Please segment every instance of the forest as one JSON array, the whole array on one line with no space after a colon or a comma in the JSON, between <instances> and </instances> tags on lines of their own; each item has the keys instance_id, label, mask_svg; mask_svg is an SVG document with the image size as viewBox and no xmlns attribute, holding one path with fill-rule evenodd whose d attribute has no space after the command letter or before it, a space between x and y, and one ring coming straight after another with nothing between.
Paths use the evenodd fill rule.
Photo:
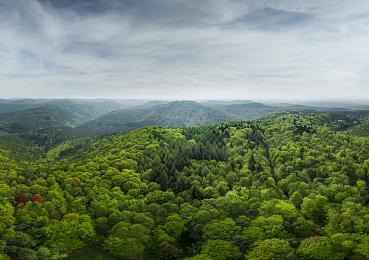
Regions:
<instances>
[{"instance_id":1,"label":"forest","mask_svg":"<svg viewBox=\"0 0 369 260\"><path fill-rule=\"evenodd\" d=\"M369 0L43 0L0 0L0 260L369 260Z\"/></svg>"},{"instance_id":2,"label":"forest","mask_svg":"<svg viewBox=\"0 0 369 260\"><path fill-rule=\"evenodd\" d=\"M240 259L257 260L280 259L369 259L369 138L365 131L367 111L355 112L286 112L273 114L255 121L238 121L202 126L175 128L153 126L145 127L136 130L86 138L74 138L51 147L38 147L42 156L31 156L36 150L21 148L15 153L10 144L0 147L0 259L170 259L205 260Z\"/></svg>"}]
</instances>

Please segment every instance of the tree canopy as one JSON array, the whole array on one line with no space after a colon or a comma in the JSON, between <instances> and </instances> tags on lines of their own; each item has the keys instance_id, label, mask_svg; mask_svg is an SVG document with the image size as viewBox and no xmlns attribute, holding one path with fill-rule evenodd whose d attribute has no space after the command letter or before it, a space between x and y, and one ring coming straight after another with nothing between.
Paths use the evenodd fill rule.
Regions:
<instances>
[{"instance_id":1,"label":"tree canopy","mask_svg":"<svg viewBox=\"0 0 369 260\"><path fill-rule=\"evenodd\" d=\"M48 150L47 155L41 158L29 160L14 159L10 150L0 147L0 259L61 259L90 248L96 248L113 259L298 259L369 259L369 137L357 136L346 130L351 121L334 125L328 115L323 113L299 113L289 112L270 116L266 119L250 122L236 122L207 126L182 128L145 127L131 132L113 134L94 138L69 141Z\"/></svg>"}]
</instances>

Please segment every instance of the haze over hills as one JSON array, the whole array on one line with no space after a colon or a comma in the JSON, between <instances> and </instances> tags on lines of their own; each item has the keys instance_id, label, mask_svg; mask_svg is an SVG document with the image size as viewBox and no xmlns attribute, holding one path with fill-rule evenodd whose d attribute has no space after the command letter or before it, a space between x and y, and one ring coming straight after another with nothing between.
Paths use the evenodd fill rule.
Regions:
<instances>
[{"instance_id":1,"label":"haze over hills","mask_svg":"<svg viewBox=\"0 0 369 260\"><path fill-rule=\"evenodd\" d=\"M90 119L90 118L76 112L72 112L64 109L57 106L48 105L44 106L38 107L6 113L0 113L0 129L9 133L16 133L42 129L49 127L60 126L68 126L72 127Z\"/></svg>"},{"instance_id":2,"label":"haze over hills","mask_svg":"<svg viewBox=\"0 0 369 260\"><path fill-rule=\"evenodd\" d=\"M247 100L223 101L212 101L153 101L127 109L117 110L111 112L103 115L80 126L80 128L90 129L94 129L105 132L115 132L131 130L145 126L157 126L182 127L194 125L204 125L231 121L240 120L253 120L261 118L271 113L287 111L340 111L351 110L347 108L345 109L339 107L335 108L330 107L287 104L265 104Z\"/></svg>"},{"instance_id":3,"label":"haze over hills","mask_svg":"<svg viewBox=\"0 0 369 260\"><path fill-rule=\"evenodd\" d=\"M14 99L10 100L4 99L0 99L0 131L7 134L9 138L30 142L43 147L51 147L68 139L95 136L103 133L97 129L90 130L88 129L77 129L76 127L81 124L94 119L99 116L114 110L138 105L148 102L143 100L113 100L99 99L95 100L77 99Z\"/></svg>"},{"instance_id":4,"label":"haze over hills","mask_svg":"<svg viewBox=\"0 0 369 260\"><path fill-rule=\"evenodd\" d=\"M205 102L185 101L154 101L128 109L116 110L106 114L96 119L81 125L81 128L99 129L103 129L108 132L126 131L146 126L158 126L181 127L196 125L202 125L218 123L236 120L251 120L260 118L272 112L294 110L293 105L288 109L286 108L274 107L250 101L209 101Z\"/></svg>"},{"instance_id":5,"label":"haze over hills","mask_svg":"<svg viewBox=\"0 0 369 260\"><path fill-rule=\"evenodd\" d=\"M69 111L80 114L86 117L91 119L113 110L126 108L134 106L148 102L144 100L118 100L96 99L0 99L0 114L3 113L11 112L39 107L44 106L56 106Z\"/></svg>"},{"instance_id":6,"label":"haze over hills","mask_svg":"<svg viewBox=\"0 0 369 260\"><path fill-rule=\"evenodd\" d=\"M228 103L224 104L220 103L214 104L205 104L210 107L224 112L228 114L235 120L252 120L260 118L270 113L275 112L285 111L287 110L280 107L274 107L260 103L252 102L248 102L244 103ZM294 109L292 106L290 110Z\"/></svg>"},{"instance_id":7,"label":"haze over hills","mask_svg":"<svg viewBox=\"0 0 369 260\"><path fill-rule=\"evenodd\" d=\"M103 129L109 132L126 131L136 129L145 126L155 126L184 127L194 125L202 125L219 123L233 120L232 117L221 111L210 108L193 101L174 101L172 102L152 102L129 109L113 111L102 116L81 126L81 128Z\"/></svg>"},{"instance_id":8,"label":"haze over hills","mask_svg":"<svg viewBox=\"0 0 369 260\"><path fill-rule=\"evenodd\" d=\"M105 133L127 131L146 126L157 126L180 127L195 125L204 125L239 120L253 120L261 118L271 113L287 111L349 111L353 109L349 105L339 104L335 107L314 106L290 104L271 104L255 102L248 100L233 100L223 101L219 100L201 101L170 101L124 100L113 100L43 99L25 99L9 100L1 99L0 104L0 130L9 134L17 134L32 140L37 136L38 143L43 139L49 144L47 135L58 136L57 140L64 140L71 137L95 136Z\"/></svg>"},{"instance_id":9,"label":"haze over hills","mask_svg":"<svg viewBox=\"0 0 369 260\"><path fill-rule=\"evenodd\" d=\"M48 149L66 141L82 138L87 138L115 132L124 132L147 126L180 127L199 125L208 125L232 121L245 120L255 120L265 117L270 114L291 111L311 112L316 111L325 112L348 112L348 114L338 113L337 117L332 113L332 121L341 128L345 128L338 120L345 122L350 121L349 128L355 121L358 129L352 132L364 134L367 132L360 130L360 124L366 120L366 110L355 110L356 106L351 108L349 104L336 103L337 107L332 107L300 105L284 103L274 104L263 103L246 100L171 101L167 100L150 101L146 100L107 100L49 99L25 99L9 100L1 99L0 104L0 129L4 145L14 142L19 149L17 149L21 154L22 146L29 147L31 143L42 150ZM366 129L363 124L361 129Z\"/></svg>"}]
</instances>

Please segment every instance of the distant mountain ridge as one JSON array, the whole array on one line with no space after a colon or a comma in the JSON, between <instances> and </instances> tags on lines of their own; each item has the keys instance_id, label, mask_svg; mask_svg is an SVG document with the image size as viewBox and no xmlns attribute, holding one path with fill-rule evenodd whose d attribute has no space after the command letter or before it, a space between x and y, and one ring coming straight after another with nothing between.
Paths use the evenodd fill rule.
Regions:
<instances>
[{"instance_id":1,"label":"distant mountain ridge","mask_svg":"<svg viewBox=\"0 0 369 260\"><path fill-rule=\"evenodd\" d=\"M234 120L252 120L260 118L272 112L277 112L281 111L281 109L265 105L261 103L251 102L247 102L249 103L245 103L225 104L227 105L221 104L213 104L209 105L209 107L222 111L229 114Z\"/></svg>"},{"instance_id":2,"label":"distant mountain ridge","mask_svg":"<svg viewBox=\"0 0 369 260\"><path fill-rule=\"evenodd\" d=\"M81 122L88 120L89 118L83 115L63 109L57 106L47 105L45 106L32 108L24 110L15 111L7 113L0 114L0 129L6 132L11 133L16 133L35 130L51 127L60 126L73 126Z\"/></svg>"},{"instance_id":3,"label":"distant mountain ridge","mask_svg":"<svg viewBox=\"0 0 369 260\"><path fill-rule=\"evenodd\" d=\"M174 101L172 102L160 102L156 104L151 103L136 107L122 110L113 111L87 123L80 126L82 128L102 128L108 132L127 131L146 126L184 127L194 125L202 125L219 123L233 120L233 118L225 113L202 105L199 103L192 101Z\"/></svg>"},{"instance_id":4,"label":"distant mountain ridge","mask_svg":"<svg viewBox=\"0 0 369 260\"><path fill-rule=\"evenodd\" d=\"M271 113L291 111L341 111L345 109L336 108L289 104L270 105L247 100L221 101L213 100L200 102L190 101L153 101L131 108L112 111L86 123L81 125L80 128L93 129L108 133L133 130L141 127L148 126L179 127L184 127L194 125L202 125L220 123L231 121L244 120L255 120L266 116Z\"/></svg>"},{"instance_id":5,"label":"distant mountain ridge","mask_svg":"<svg viewBox=\"0 0 369 260\"><path fill-rule=\"evenodd\" d=\"M25 142L25 146L32 144L43 147L51 147L69 139L94 136L102 134L99 130L91 129L77 129L76 127L81 124L94 119L102 115L111 111L136 105L145 103L145 101L130 100L125 102L124 101L102 100L81 100L59 99L54 100L50 99L19 99L13 100L0 99L0 135L4 137L0 141L0 146L3 141L12 142L19 144L23 139Z\"/></svg>"},{"instance_id":6,"label":"distant mountain ridge","mask_svg":"<svg viewBox=\"0 0 369 260\"><path fill-rule=\"evenodd\" d=\"M263 118L270 114L291 111L320 112L338 112L339 118L344 115L342 123L334 118L335 128L344 129L360 124L365 119L361 114L361 110L351 115L350 113L346 115L339 113L345 111L349 112L355 110L348 105L342 105L341 107L309 105L299 105L284 103L278 103L272 104L255 102L250 100L218 100L196 101L142 100L109 100L105 99L89 100L67 99L0 99L0 134L1 138L0 142L15 143L20 144L16 147L22 147L20 142L25 141L24 146L35 145L44 149L48 149L67 140L92 137L117 132L125 132L148 126L181 127L217 124L231 121L252 120ZM361 129L360 132L367 133L366 129ZM362 112L366 116L366 110ZM331 117L337 117L333 113Z\"/></svg>"},{"instance_id":7,"label":"distant mountain ridge","mask_svg":"<svg viewBox=\"0 0 369 260\"><path fill-rule=\"evenodd\" d=\"M146 101L140 100L124 100L118 101L112 100L98 99L94 100L74 99L9 99L11 100L4 99L0 99L0 114L18 111L40 107L45 106L57 106L63 109L71 111L82 114L89 117L91 119L114 110L126 108L146 103Z\"/></svg>"}]
</instances>

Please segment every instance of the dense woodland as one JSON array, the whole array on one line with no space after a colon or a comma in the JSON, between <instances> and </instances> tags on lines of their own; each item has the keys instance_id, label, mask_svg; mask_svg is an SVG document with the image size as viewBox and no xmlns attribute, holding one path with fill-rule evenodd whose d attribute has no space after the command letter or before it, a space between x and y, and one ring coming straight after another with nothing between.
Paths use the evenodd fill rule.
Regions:
<instances>
[{"instance_id":1,"label":"dense woodland","mask_svg":"<svg viewBox=\"0 0 369 260\"><path fill-rule=\"evenodd\" d=\"M369 138L365 133L366 111L351 113L288 112L272 115L257 121L241 121L205 126L181 128L146 127L126 133L118 133L92 138L73 138L55 146L36 146L27 150L22 148L31 146L15 144L18 150L10 149L12 144L2 145L0 151L0 259L80 259L91 254L90 259L236 259L261 260L276 259L369 259ZM16 138L13 143L22 142Z\"/></svg>"}]
</instances>

